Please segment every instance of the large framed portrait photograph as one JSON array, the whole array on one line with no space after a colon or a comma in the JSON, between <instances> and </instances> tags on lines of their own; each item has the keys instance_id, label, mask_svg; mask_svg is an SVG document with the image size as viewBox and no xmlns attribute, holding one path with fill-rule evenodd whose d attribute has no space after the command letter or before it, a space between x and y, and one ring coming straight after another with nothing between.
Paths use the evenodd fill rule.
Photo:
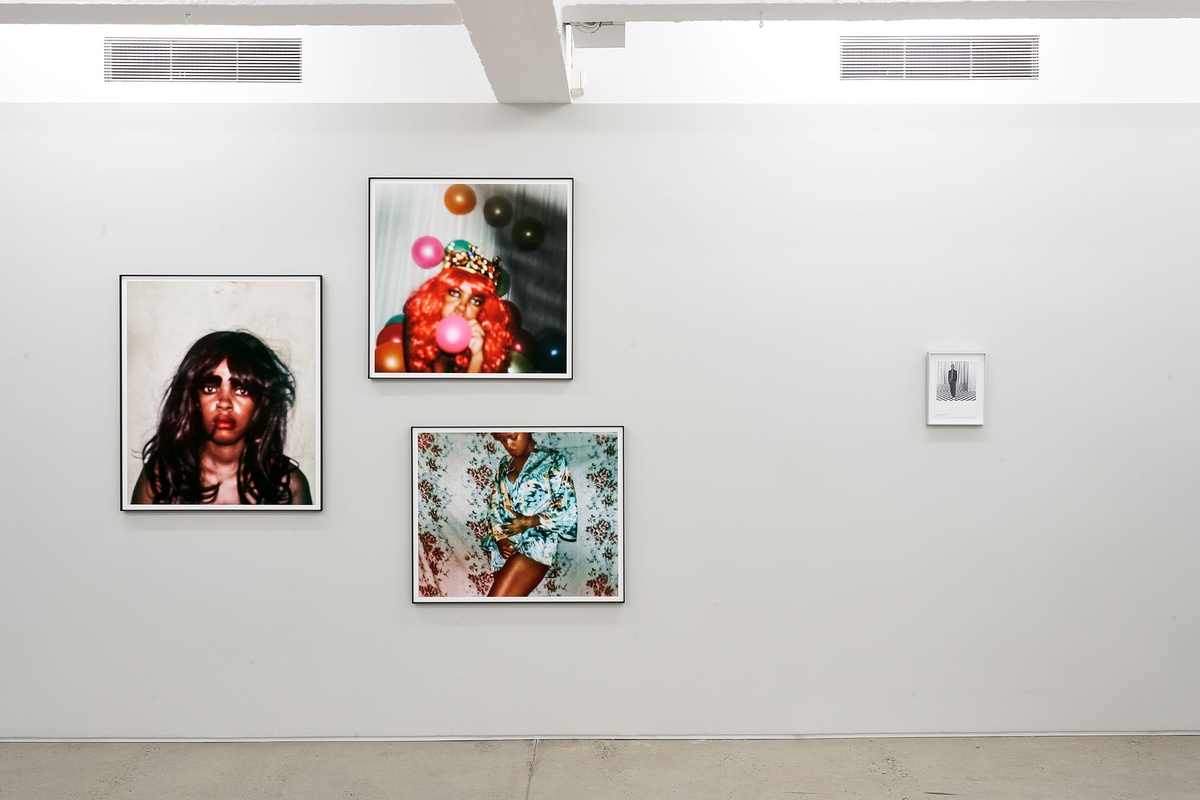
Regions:
<instances>
[{"instance_id":1,"label":"large framed portrait photograph","mask_svg":"<svg viewBox=\"0 0 1200 800\"><path fill-rule=\"evenodd\" d=\"M570 379L572 375L572 179L369 178L369 311L368 374L371 379L437 378L480 379Z\"/></svg>"},{"instance_id":2,"label":"large framed portrait photograph","mask_svg":"<svg viewBox=\"0 0 1200 800\"><path fill-rule=\"evenodd\" d=\"M321 510L321 344L322 280L320 276L186 276L124 275L120 277L121 494L122 510Z\"/></svg>"},{"instance_id":3,"label":"large framed portrait photograph","mask_svg":"<svg viewBox=\"0 0 1200 800\"><path fill-rule=\"evenodd\" d=\"M490 428L412 428L413 522L413 602L624 602L623 488L624 484L623 427L529 428L513 431Z\"/></svg>"},{"instance_id":4,"label":"large framed portrait photograph","mask_svg":"<svg viewBox=\"0 0 1200 800\"><path fill-rule=\"evenodd\" d=\"M985 354L980 352L928 352L927 357L927 425L984 425L985 371Z\"/></svg>"}]
</instances>

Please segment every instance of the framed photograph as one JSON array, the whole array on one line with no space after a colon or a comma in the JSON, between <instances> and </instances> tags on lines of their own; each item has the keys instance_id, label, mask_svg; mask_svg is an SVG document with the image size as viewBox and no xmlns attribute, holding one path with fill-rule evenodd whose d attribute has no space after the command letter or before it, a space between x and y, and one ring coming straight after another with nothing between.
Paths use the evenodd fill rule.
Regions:
<instances>
[{"instance_id":1,"label":"framed photograph","mask_svg":"<svg viewBox=\"0 0 1200 800\"><path fill-rule=\"evenodd\" d=\"M502 431L492 428L412 428L413 521L413 602L624 602L623 488L624 484L623 427L542 428Z\"/></svg>"},{"instance_id":2,"label":"framed photograph","mask_svg":"<svg viewBox=\"0 0 1200 800\"><path fill-rule=\"evenodd\" d=\"M320 276L188 276L126 275L120 276L121 502L124 511L173 510L321 510L321 340L322 280Z\"/></svg>"},{"instance_id":3,"label":"framed photograph","mask_svg":"<svg viewBox=\"0 0 1200 800\"><path fill-rule=\"evenodd\" d=\"M572 375L572 179L369 178L369 311L368 374L371 379L435 378L482 379L570 379Z\"/></svg>"},{"instance_id":4,"label":"framed photograph","mask_svg":"<svg viewBox=\"0 0 1200 800\"><path fill-rule=\"evenodd\" d=\"M977 352L929 352L927 358L927 425L984 425L985 371L985 354Z\"/></svg>"}]
</instances>

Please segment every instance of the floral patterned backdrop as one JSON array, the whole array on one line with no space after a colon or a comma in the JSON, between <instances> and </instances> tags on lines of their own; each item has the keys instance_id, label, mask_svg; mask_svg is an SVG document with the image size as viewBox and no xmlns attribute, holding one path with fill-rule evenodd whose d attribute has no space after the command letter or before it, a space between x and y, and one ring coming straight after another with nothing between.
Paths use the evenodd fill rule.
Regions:
<instances>
[{"instance_id":1,"label":"floral patterned backdrop","mask_svg":"<svg viewBox=\"0 0 1200 800\"><path fill-rule=\"evenodd\" d=\"M418 432L416 468L417 537L416 546L418 593L425 597L484 597L492 582L491 559L478 543L489 531L487 512L492 479L505 450L488 432ZM618 436L614 433L573 432L533 433L536 442L564 453L575 487L580 511L576 542L560 541L554 563L531 597L611 597L618 594L621 514L618 487Z\"/></svg>"}]
</instances>

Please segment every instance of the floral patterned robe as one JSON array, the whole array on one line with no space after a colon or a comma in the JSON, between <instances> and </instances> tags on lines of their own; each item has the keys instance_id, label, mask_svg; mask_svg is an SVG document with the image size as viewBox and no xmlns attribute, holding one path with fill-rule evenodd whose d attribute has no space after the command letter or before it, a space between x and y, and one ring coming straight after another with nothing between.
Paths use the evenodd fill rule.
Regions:
<instances>
[{"instance_id":1,"label":"floral patterned robe","mask_svg":"<svg viewBox=\"0 0 1200 800\"><path fill-rule=\"evenodd\" d=\"M577 537L578 509L575 486L564 455L556 450L536 444L511 487L506 477L513 459L507 455L502 458L493 481L488 517L491 533L480 540L481 548L490 553L494 570L499 570L505 562L495 538L518 515L530 516L540 515L544 522L510 539L517 551L532 559L548 566L553 564L559 541L575 541Z\"/></svg>"}]
</instances>

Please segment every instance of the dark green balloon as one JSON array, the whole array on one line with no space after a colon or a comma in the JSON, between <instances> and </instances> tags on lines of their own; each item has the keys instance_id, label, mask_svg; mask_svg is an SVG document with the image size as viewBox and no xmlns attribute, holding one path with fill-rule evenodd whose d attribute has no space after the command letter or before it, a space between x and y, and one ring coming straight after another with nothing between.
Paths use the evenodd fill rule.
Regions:
<instances>
[{"instance_id":1,"label":"dark green balloon","mask_svg":"<svg viewBox=\"0 0 1200 800\"><path fill-rule=\"evenodd\" d=\"M512 235L514 246L520 251L532 251L539 247L545 239L545 228L537 219L526 217L518 220L513 224Z\"/></svg>"},{"instance_id":2,"label":"dark green balloon","mask_svg":"<svg viewBox=\"0 0 1200 800\"><path fill-rule=\"evenodd\" d=\"M511 276L507 269L501 266L497 267L496 290L497 296L502 297L507 294L511 286Z\"/></svg>"},{"instance_id":3,"label":"dark green balloon","mask_svg":"<svg viewBox=\"0 0 1200 800\"><path fill-rule=\"evenodd\" d=\"M403 323L405 318L403 313L401 313L393 316L388 320L386 324L400 323L401 324Z\"/></svg>"},{"instance_id":4,"label":"dark green balloon","mask_svg":"<svg viewBox=\"0 0 1200 800\"><path fill-rule=\"evenodd\" d=\"M469 251L472 246L469 241L461 239L457 239L449 242L446 246L446 250L451 251Z\"/></svg>"},{"instance_id":5,"label":"dark green balloon","mask_svg":"<svg viewBox=\"0 0 1200 800\"><path fill-rule=\"evenodd\" d=\"M514 350L510 352L510 363L507 371L510 373L530 373L535 371L534 366L526 356L518 351Z\"/></svg>"},{"instance_id":6,"label":"dark green balloon","mask_svg":"<svg viewBox=\"0 0 1200 800\"><path fill-rule=\"evenodd\" d=\"M483 206L483 215L487 223L493 227L503 227L511 221L514 212L512 203L505 197L497 195L489 198Z\"/></svg>"}]
</instances>

